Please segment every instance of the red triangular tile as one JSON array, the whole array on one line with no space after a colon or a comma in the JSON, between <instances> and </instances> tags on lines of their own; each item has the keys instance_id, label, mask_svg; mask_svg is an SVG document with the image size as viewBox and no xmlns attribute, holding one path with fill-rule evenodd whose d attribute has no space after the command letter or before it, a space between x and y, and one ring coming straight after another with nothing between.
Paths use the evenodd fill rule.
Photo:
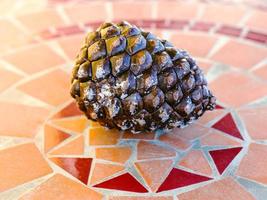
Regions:
<instances>
[{"instance_id":1,"label":"red triangular tile","mask_svg":"<svg viewBox=\"0 0 267 200\"><path fill-rule=\"evenodd\" d=\"M230 113L229 113L226 115L216 123L212 126L214 128L218 130L222 131L227 134L232 135L230 136L236 137L243 140L243 138L240 133Z\"/></svg>"},{"instance_id":2,"label":"red triangular tile","mask_svg":"<svg viewBox=\"0 0 267 200\"><path fill-rule=\"evenodd\" d=\"M126 173L119 176L101 183L94 186L94 187L110 189L120 190L132 192L144 193L148 192L146 188L134 178L131 174L127 173Z\"/></svg>"},{"instance_id":3,"label":"red triangular tile","mask_svg":"<svg viewBox=\"0 0 267 200\"><path fill-rule=\"evenodd\" d=\"M44 146L45 152L47 152L51 149L56 146L69 137L70 137L70 135L51 126L47 125L45 125L44 132Z\"/></svg>"},{"instance_id":4,"label":"red triangular tile","mask_svg":"<svg viewBox=\"0 0 267 200\"><path fill-rule=\"evenodd\" d=\"M81 181L85 184L87 184L91 166L92 160L92 158L78 158L60 157L52 157L54 158L50 158L53 162L75 177Z\"/></svg>"},{"instance_id":5,"label":"red triangular tile","mask_svg":"<svg viewBox=\"0 0 267 200\"><path fill-rule=\"evenodd\" d=\"M168 176L159 188L157 192L161 192L164 191L178 188L194 184L206 181L211 180L211 178L188 172L180 169L175 168L174 167Z\"/></svg>"},{"instance_id":6,"label":"red triangular tile","mask_svg":"<svg viewBox=\"0 0 267 200\"><path fill-rule=\"evenodd\" d=\"M52 117L54 119L59 118L63 118L73 116L82 115L82 113L79 109L75 102L72 102L66 106Z\"/></svg>"},{"instance_id":7,"label":"red triangular tile","mask_svg":"<svg viewBox=\"0 0 267 200\"><path fill-rule=\"evenodd\" d=\"M217 104L215 108L216 109L223 109L225 108Z\"/></svg>"},{"instance_id":8,"label":"red triangular tile","mask_svg":"<svg viewBox=\"0 0 267 200\"><path fill-rule=\"evenodd\" d=\"M220 174L222 174L227 167L240 151L241 151L242 147L237 147L235 148L225 149L209 151L210 154Z\"/></svg>"}]
</instances>

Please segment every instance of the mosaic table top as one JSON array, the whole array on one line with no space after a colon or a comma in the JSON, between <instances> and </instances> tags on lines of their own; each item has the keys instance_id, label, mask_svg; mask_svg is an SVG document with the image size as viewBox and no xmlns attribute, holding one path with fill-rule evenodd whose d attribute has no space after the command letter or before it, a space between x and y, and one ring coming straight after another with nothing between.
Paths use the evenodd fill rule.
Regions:
<instances>
[{"instance_id":1,"label":"mosaic table top","mask_svg":"<svg viewBox=\"0 0 267 200\"><path fill-rule=\"evenodd\" d=\"M267 22L267 2L258 0L232 1L171 1L118 1L30 0L26 1L2 0L0 6L0 163L0 199L7 200L19 199L28 200L56 199L99 200L204 200L208 199L217 200L267 200L267 194ZM77 108L69 94L70 74L74 58L85 34L99 25L102 21L119 21L126 20L169 40L178 47L183 48L191 53L205 72L211 89L219 100L215 111L206 113L201 119L184 129L175 129L171 133L162 135L152 133L133 135L103 128L97 123L88 121Z\"/></svg>"}]
</instances>

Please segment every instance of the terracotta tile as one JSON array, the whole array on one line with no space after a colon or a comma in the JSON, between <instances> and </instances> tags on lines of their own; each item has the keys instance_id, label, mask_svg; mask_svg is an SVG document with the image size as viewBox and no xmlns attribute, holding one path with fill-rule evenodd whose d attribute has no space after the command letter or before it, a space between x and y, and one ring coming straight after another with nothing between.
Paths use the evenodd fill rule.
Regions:
<instances>
[{"instance_id":1,"label":"terracotta tile","mask_svg":"<svg viewBox=\"0 0 267 200\"><path fill-rule=\"evenodd\" d=\"M183 159L179 162L179 166L182 166L188 168L197 172L197 173L201 173L210 176L212 175L212 170L209 164L202 151L200 150L191 150L186 156L182 158Z\"/></svg>"},{"instance_id":2,"label":"terracotta tile","mask_svg":"<svg viewBox=\"0 0 267 200\"><path fill-rule=\"evenodd\" d=\"M41 108L37 107L32 107L24 105L15 104L3 102L1 102L0 105L0 119L1 123L0 130L0 135L10 136L23 137L34 137L41 125L45 120L49 113L50 112L46 109ZM14 123L16 124L14 127Z\"/></svg>"},{"instance_id":3,"label":"terracotta tile","mask_svg":"<svg viewBox=\"0 0 267 200\"><path fill-rule=\"evenodd\" d=\"M169 173L172 168L173 161L171 160L151 160L153 161L137 162L135 163L135 167L136 167L140 174L153 192L155 192L165 179Z\"/></svg>"},{"instance_id":4,"label":"terracotta tile","mask_svg":"<svg viewBox=\"0 0 267 200\"><path fill-rule=\"evenodd\" d=\"M211 156L217 168L219 173L222 174L225 170L230 164L232 161L238 154L242 149L242 147L236 147L234 148L224 149L208 151Z\"/></svg>"},{"instance_id":5,"label":"terracotta tile","mask_svg":"<svg viewBox=\"0 0 267 200\"><path fill-rule=\"evenodd\" d=\"M92 172L91 178L90 180L90 184L93 184L100 181L101 180L112 175L121 171L124 170L124 167L119 165L112 164L96 163L95 162L94 168Z\"/></svg>"},{"instance_id":6,"label":"terracotta tile","mask_svg":"<svg viewBox=\"0 0 267 200\"><path fill-rule=\"evenodd\" d=\"M267 184L267 167L266 169L267 159L266 155L267 151L267 145L253 144L254 143L250 144L248 152L245 156L241 162L237 171L237 175L263 184Z\"/></svg>"},{"instance_id":7,"label":"terracotta tile","mask_svg":"<svg viewBox=\"0 0 267 200\"><path fill-rule=\"evenodd\" d=\"M266 31L267 27L266 23L265 23L267 19L267 13L263 11L254 10L253 9L252 14L249 18L246 23L249 27L261 30Z\"/></svg>"},{"instance_id":8,"label":"terracotta tile","mask_svg":"<svg viewBox=\"0 0 267 200\"><path fill-rule=\"evenodd\" d=\"M72 60L74 60L78 53L80 48L82 47L82 44L84 40L85 36L85 34L78 34L80 35L75 35L67 37L60 38L57 40L59 44L62 48L66 55Z\"/></svg>"},{"instance_id":9,"label":"terracotta tile","mask_svg":"<svg viewBox=\"0 0 267 200\"><path fill-rule=\"evenodd\" d=\"M204 146L233 146L240 145L240 143L235 140L230 139L230 137L228 137L225 135L215 130L211 130L213 131L209 134L200 139L201 145Z\"/></svg>"},{"instance_id":10,"label":"terracotta tile","mask_svg":"<svg viewBox=\"0 0 267 200\"><path fill-rule=\"evenodd\" d=\"M144 193L148 192L145 187L140 184L131 174L127 173L126 173L119 176L101 183L94 186L95 187L109 189L121 190L126 191L133 192ZM125 184L126 183L128 184Z\"/></svg>"},{"instance_id":11,"label":"terracotta tile","mask_svg":"<svg viewBox=\"0 0 267 200\"><path fill-rule=\"evenodd\" d=\"M0 180L1 178L0 187L0 191L2 192L13 187L46 175L52 172L52 170L44 159L39 151L36 146L32 143L27 143L10 148L0 151Z\"/></svg>"},{"instance_id":12,"label":"terracotta tile","mask_svg":"<svg viewBox=\"0 0 267 200\"><path fill-rule=\"evenodd\" d=\"M209 111L207 112L197 120L197 123L199 123L203 125L205 125L216 118L218 118L218 117L223 115L224 113L225 115L225 111L220 109L219 110L215 109L217 110L214 110L210 112Z\"/></svg>"},{"instance_id":13,"label":"terracotta tile","mask_svg":"<svg viewBox=\"0 0 267 200\"><path fill-rule=\"evenodd\" d=\"M52 148L56 146L69 137L70 137L70 135L51 126L47 125L45 125L44 130L44 148L45 152L47 152L52 149Z\"/></svg>"},{"instance_id":14,"label":"terracotta tile","mask_svg":"<svg viewBox=\"0 0 267 200\"><path fill-rule=\"evenodd\" d=\"M89 2L78 5L73 6L65 7L65 12L74 24L75 23L83 23L91 21L95 22L104 21L108 18L107 13L105 8L105 4L106 3L94 1L96 2Z\"/></svg>"},{"instance_id":15,"label":"terracotta tile","mask_svg":"<svg viewBox=\"0 0 267 200\"><path fill-rule=\"evenodd\" d=\"M190 34L180 33L176 33L172 35L170 41L178 48L184 49L187 51L194 57L198 56L199 57L205 57L209 52L215 43L217 39L216 38L212 36L202 35Z\"/></svg>"},{"instance_id":16,"label":"terracotta tile","mask_svg":"<svg viewBox=\"0 0 267 200\"><path fill-rule=\"evenodd\" d=\"M207 73L212 66L212 63L210 62L204 61L200 61L196 59L197 64L204 73L204 74L208 74Z\"/></svg>"},{"instance_id":17,"label":"terracotta tile","mask_svg":"<svg viewBox=\"0 0 267 200\"><path fill-rule=\"evenodd\" d=\"M36 32L40 31L52 26L58 26L64 24L63 20L61 19L59 15L56 11L56 9L52 10L48 10L48 9L46 10L40 10L37 12L20 16L17 17L18 20L31 31Z\"/></svg>"},{"instance_id":18,"label":"terracotta tile","mask_svg":"<svg viewBox=\"0 0 267 200\"><path fill-rule=\"evenodd\" d=\"M205 127L201 125L194 123L189 126L182 129L176 128L172 131L175 136L176 134L178 138L179 137L183 140L187 141L194 140L205 135L209 133L211 129Z\"/></svg>"},{"instance_id":19,"label":"terracotta tile","mask_svg":"<svg viewBox=\"0 0 267 200\"><path fill-rule=\"evenodd\" d=\"M0 48L0 52L2 52L6 51L10 49L16 48L24 45L32 41L33 39L29 36L24 33L18 28L10 21L9 20L1 19L0 22L0 27L4 27L4 29L1 29L0 34L0 44L1 42ZM19 33L21 34L18 34Z\"/></svg>"},{"instance_id":20,"label":"terracotta tile","mask_svg":"<svg viewBox=\"0 0 267 200\"><path fill-rule=\"evenodd\" d=\"M89 120L90 127L91 129L99 127L103 127L96 121Z\"/></svg>"},{"instance_id":21,"label":"terracotta tile","mask_svg":"<svg viewBox=\"0 0 267 200\"><path fill-rule=\"evenodd\" d=\"M35 79L32 80L20 86L19 87L20 90L47 103L55 106L65 102L69 99L70 99L69 91L70 85L69 77L66 73L61 70L55 70Z\"/></svg>"},{"instance_id":22,"label":"terracotta tile","mask_svg":"<svg viewBox=\"0 0 267 200\"><path fill-rule=\"evenodd\" d=\"M60 65L66 62L56 53L49 47L47 45L41 44L36 44L38 45L31 46L31 47L16 51L16 53L10 54L6 56L3 57L3 59L20 69L26 72L27 73L31 74Z\"/></svg>"},{"instance_id":23,"label":"terracotta tile","mask_svg":"<svg viewBox=\"0 0 267 200\"><path fill-rule=\"evenodd\" d=\"M253 73L259 77L260 77L264 80L267 80L267 65L265 65L253 71Z\"/></svg>"},{"instance_id":24,"label":"terracotta tile","mask_svg":"<svg viewBox=\"0 0 267 200\"><path fill-rule=\"evenodd\" d=\"M224 64L231 65L240 68L244 69L248 69L252 67L264 59L267 55L267 50L253 45L243 44L245 43L238 42L231 40L223 46L219 51L212 56L212 60L213 59L220 62Z\"/></svg>"},{"instance_id":25,"label":"terracotta tile","mask_svg":"<svg viewBox=\"0 0 267 200\"><path fill-rule=\"evenodd\" d=\"M237 183L231 178L230 177L214 182L213 182L207 185L191 191L178 195L179 200L187 200L189 199L200 200L208 199L225 200L241 199L248 200L254 200L254 199L250 193L245 191L245 189Z\"/></svg>"},{"instance_id":26,"label":"terracotta tile","mask_svg":"<svg viewBox=\"0 0 267 200\"><path fill-rule=\"evenodd\" d=\"M132 19L136 20L141 19L151 19L152 17L152 13L151 8L153 3L152 1L144 2L135 2L134 4L129 2L121 1L116 1L112 3L113 13L113 18L116 20L127 20ZM131 12L125 12L125 10L129 10L130 8ZM135 14L138 13L138 15Z\"/></svg>"},{"instance_id":27,"label":"terracotta tile","mask_svg":"<svg viewBox=\"0 0 267 200\"><path fill-rule=\"evenodd\" d=\"M92 145L109 145L116 144L119 138L120 138L121 132L117 131L119 130L111 129L107 129L103 127L96 127L98 128L94 128L90 129L89 136L89 144Z\"/></svg>"},{"instance_id":28,"label":"terracotta tile","mask_svg":"<svg viewBox=\"0 0 267 200\"><path fill-rule=\"evenodd\" d=\"M83 113L81 112L76 104L76 102L72 101L71 103L67 105L58 112L52 117L52 119L61 118L83 115Z\"/></svg>"},{"instance_id":29,"label":"terracotta tile","mask_svg":"<svg viewBox=\"0 0 267 200\"><path fill-rule=\"evenodd\" d=\"M0 69L1 78L0 83L0 92L1 92L7 89L7 88L15 83L22 78L21 76L10 71L4 69Z\"/></svg>"},{"instance_id":30,"label":"terracotta tile","mask_svg":"<svg viewBox=\"0 0 267 200\"><path fill-rule=\"evenodd\" d=\"M190 20L195 18L197 14L198 8L198 4L186 3L181 2L163 1L159 1L158 4L157 17L160 19L173 19L171 20L178 19L188 19Z\"/></svg>"},{"instance_id":31,"label":"terracotta tile","mask_svg":"<svg viewBox=\"0 0 267 200\"><path fill-rule=\"evenodd\" d=\"M210 178L192 173L179 169L175 168L174 167L168 176L159 188L157 192L160 192L168 190L174 189L191 185L206 181L211 180Z\"/></svg>"},{"instance_id":32,"label":"terracotta tile","mask_svg":"<svg viewBox=\"0 0 267 200\"><path fill-rule=\"evenodd\" d=\"M247 74L239 72L229 72L224 74L209 84L210 89L211 89L216 97L222 102L226 104L231 106L236 107L247 104L265 96L267 92L267 84L263 82L250 78ZM247 91L254 91L249 93ZM242 96L242 98L239 97Z\"/></svg>"},{"instance_id":33,"label":"terracotta tile","mask_svg":"<svg viewBox=\"0 0 267 200\"><path fill-rule=\"evenodd\" d=\"M138 160L147 159L156 158L169 157L173 157L177 154L175 152L169 149L167 149L158 145L143 141L140 141L137 146L137 158Z\"/></svg>"},{"instance_id":34,"label":"terracotta tile","mask_svg":"<svg viewBox=\"0 0 267 200\"><path fill-rule=\"evenodd\" d=\"M266 140L267 138L266 129L267 131L266 117L267 119L267 107L258 107L260 108L255 108L243 109L239 111L238 110L239 115L245 123L245 126L251 138L255 140Z\"/></svg>"},{"instance_id":35,"label":"terracotta tile","mask_svg":"<svg viewBox=\"0 0 267 200\"><path fill-rule=\"evenodd\" d=\"M120 163L124 163L128 160L132 153L130 147L108 147L106 148L96 148L95 151L96 158L101 159L107 160Z\"/></svg>"},{"instance_id":36,"label":"terracotta tile","mask_svg":"<svg viewBox=\"0 0 267 200\"><path fill-rule=\"evenodd\" d=\"M223 132L234 137L238 138L243 140L243 138L231 114L229 113L228 113L221 119L212 126L212 128L214 128Z\"/></svg>"},{"instance_id":37,"label":"terracotta tile","mask_svg":"<svg viewBox=\"0 0 267 200\"><path fill-rule=\"evenodd\" d=\"M151 132L146 133L134 134L130 132L124 132L122 138L125 139L138 139L149 140L153 140L155 136L155 133Z\"/></svg>"},{"instance_id":38,"label":"terracotta tile","mask_svg":"<svg viewBox=\"0 0 267 200\"><path fill-rule=\"evenodd\" d=\"M20 199L23 200L31 200L36 199L40 200L55 199L61 200L68 199L85 200L89 200L93 199L96 200L100 200L102 199L102 195L91 189L83 185L64 176L59 174L56 174L38 187L26 194Z\"/></svg>"},{"instance_id":39,"label":"terracotta tile","mask_svg":"<svg viewBox=\"0 0 267 200\"><path fill-rule=\"evenodd\" d=\"M66 129L70 131L78 133L82 133L89 124L88 119L86 117L82 116L78 118L68 118L56 120L53 120L52 123L57 126L61 128Z\"/></svg>"},{"instance_id":40,"label":"terracotta tile","mask_svg":"<svg viewBox=\"0 0 267 200\"><path fill-rule=\"evenodd\" d=\"M53 150L48 154L53 155L83 155L84 151L84 139L83 135L79 135L79 136L74 139L73 139L62 146L59 147Z\"/></svg>"},{"instance_id":41,"label":"terracotta tile","mask_svg":"<svg viewBox=\"0 0 267 200\"><path fill-rule=\"evenodd\" d=\"M54 162L54 163L69 173L73 176L78 179L86 185L87 185L89 175L92 161L92 158L84 158L66 157L54 157L49 159Z\"/></svg>"},{"instance_id":42,"label":"terracotta tile","mask_svg":"<svg viewBox=\"0 0 267 200\"><path fill-rule=\"evenodd\" d=\"M173 197L163 196L158 196L160 197L155 196L151 197L143 196L138 197L134 196L111 196L110 195L109 200L173 200Z\"/></svg>"},{"instance_id":43,"label":"terracotta tile","mask_svg":"<svg viewBox=\"0 0 267 200\"><path fill-rule=\"evenodd\" d=\"M238 6L227 5L217 4L210 4L206 6L205 5L204 11L201 17L199 18L203 21L219 23L227 24L231 24L235 25L242 19L246 12L246 10L244 7Z\"/></svg>"},{"instance_id":44,"label":"terracotta tile","mask_svg":"<svg viewBox=\"0 0 267 200\"><path fill-rule=\"evenodd\" d=\"M244 37L245 38L250 40L254 42L257 42L263 44L267 43L267 34L261 32L255 31L248 31Z\"/></svg>"},{"instance_id":45,"label":"terracotta tile","mask_svg":"<svg viewBox=\"0 0 267 200\"><path fill-rule=\"evenodd\" d=\"M159 140L172 146L176 148L184 150L191 146L190 142L186 141L181 139L179 135L173 132L171 132L160 136L159 139Z\"/></svg>"}]
</instances>

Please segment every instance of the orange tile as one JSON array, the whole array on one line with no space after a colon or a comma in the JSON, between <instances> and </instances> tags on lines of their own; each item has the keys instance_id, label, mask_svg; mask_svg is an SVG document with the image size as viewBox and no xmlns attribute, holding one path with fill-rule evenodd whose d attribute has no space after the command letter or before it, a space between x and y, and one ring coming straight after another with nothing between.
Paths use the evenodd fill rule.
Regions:
<instances>
[{"instance_id":1,"label":"orange tile","mask_svg":"<svg viewBox=\"0 0 267 200\"><path fill-rule=\"evenodd\" d=\"M31 74L60 65L65 63L65 61L56 53L49 47L46 45L42 44L38 44L27 48L16 51L16 53L10 54L2 58L16 67L26 72L27 73Z\"/></svg>"},{"instance_id":2,"label":"orange tile","mask_svg":"<svg viewBox=\"0 0 267 200\"><path fill-rule=\"evenodd\" d=\"M123 137L121 138L126 139L140 139L149 140L153 140L155 136L155 133L151 132L144 133L134 134L130 132L124 132L123 135Z\"/></svg>"},{"instance_id":3,"label":"orange tile","mask_svg":"<svg viewBox=\"0 0 267 200\"><path fill-rule=\"evenodd\" d=\"M172 146L176 148L185 150L186 149L192 145L190 143L186 141L181 139L178 134L176 134L172 132L169 133L165 134L160 136L159 139L159 140Z\"/></svg>"},{"instance_id":4,"label":"orange tile","mask_svg":"<svg viewBox=\"0 0 267 200\"><path fill-rule=\"evenodd\" d=\"M201 187L197 189L178 195L179 200L186 200L190 199L199 200L213 199L220 200L231 200L235 199L250 200L254 200L254 197L241 186L231 178L227 178L220 180Z\"/></svg>"},{"instance_id":5,"label":"orange tile","mask_svg":"<svg viewBox=\"0 0 267 200\"><path fill-rule=\"evenodd\" d=\"M66 129L70 131L78 133L82 133L89 124L88 119L86 117L82 116L78 118L68 118L56 120L53 120L52 123L57 126L61 128Z\"/></svg>"},{"instance_id":6,"label":"orange tile","mask_svg":"<svg viewBox=\"0 0 267 200\"><path fill-rule=\"evenodd\" d=\"M62 118L76 116L83 115L83 114L77 105L75 101L76 100L72 101L70 101L72 102L68 104L54 115L53 115L52 119Z\"/></svg>"},{"instance_id":7,"label":"orange tile","mask_svg":"<svg viewBox=\"0 0 267 200\"><path fill-rule=\"evenodd\" d=\"M34 107L23 105L9 103L1 102L0 105L0 119L1 123L0 130L0 135L10 136L23 137L34 137L40 127L45 120L49 113L50 112L46 109L41 108L37 107Z\"/></svg>"},{"instance_id":8,"label":"orange tile","mask_svg":"<svg viewBox=\"0 0 267 200\"><path fill-rule=\"evenodd\" d=\"M198 56L199 57L205 57L209 52L215 43L217 39L214 37L213 36L201 35L181 33L176 33L172 35L170 40L177 48L184 49L187 51L194 57Z\"/></svg>"},{"instance_id":9,"label":"orange tile","mask_svg":"<svg viewBox=\"0 0 267 200\"><path fill-rule=\"evenodd\" d=\"M47 152L51 149L59 144L70 136L69 134L65 133L62 131L58 130L55 128L51 126L47 125L45 125L44 130L44 148L45 152Z\"/></svg>"},{"instance_id":10,"label":"orange tile","mask_svg":"<svg viewBox=\"0 0 267 200\"><path fill-rule=\"evenodd\" d=\"M115 129L109 129L102 127L96 127L98 128L94 128L90 129L89 134L89 144L92 145L109 145L116 144L121 135L121 132Z\"/></svg>"},{"instance_id":11,"label":"orange tile","mask_svg":"<svg viewBox=\"0 0 267 200\"><path fill-rule=\"evenodd\" d=\"M18 20L31 31L34 32L36 32L41 31L50 27L62 26L64 23L57 12L56 9L51 10L45 9L47 10L40 10L37 12L20 16L17 17Z\"/></svg>"},{"instance_id":12,"label":"orange tile","mask_svg":"<svg viewBox=\"0 0 267 200\"><path fill-rule=\"evenodd\" d=\"M90 127L91 129L94 128L99 127L103 127L96 121L89 120Z\"/></svg>"},{"instance_id":13,"label":"orange tile","mask_svg":"<svg viewBox=\"0 0 267 200\"><path fill-rule=\"evenodd\" d=\"M20 90L47 103L55 106L65 102L70 99L69 89L70 87L70 82L69 75L64 72L61 70L55 70L53 71L48 73L40 77L34 79L20 86L19 87Z\"/></svg>"},{"instance_id":14,"label":"orange tile","mask_svg":"<svg viewBox=\"0 0 267 200\"><path fill-rule=\"evenodd\" d=\"M262 66L259 68L253 71L253 73L259 77L260 77L264 80L267 80L267 65L263 65L265 66Z\"/></svg>"},{"instance_id":15,"label":"orange tile","mask_svg":"<svg viewBox=\"0 0 267 200\"><path fill-rule=\"evenodd\" d=\"M79 50L82 46L83 40L84 42L85 35L83 34L78 34L80 35L76 35L60 38L57 40L59 44L67 56L72 60L74 60L79 51Z\"/></svg>"},{"instance_id":16,"label":"orange tile","mask_svg":"<svg viewBox=\"0 0 267 200\"><path fill-rule=\"evenodd\" d=\"M197 123L204 125L205 125L216 118L225 114L225 111L223 110L214 110L212 111L208 111L202 116L197 120Z\"/></svg>"},{"instance_id":17,"label":"orange tile","mask_svg":"<svg viewBox=\"0 0 267 200\"><path fill-rule=\"evenodd\" d=\"M133 19L131 20L146 19L151 19L152 15L151 9L153 2L145 2L147 1L139 2L135 2L134 4L129 2L121 1L115 1L117 2L113 2L112 7L113 5L113 16L115 20L128 20ZM131 12L125 12L125 10L129 10L130 8ZM138 13L138 15L135 14Z\"/></svg>"},{"instance_id":18,"label":"orange tile","mask_svg":"<svg viewBox=\"0 0 267 200\"><path fill-rule=\"evenodd\" d=\"M214 81L210 83L209 87L213 92L216 97L222 102L226 104L231 106L236 107L247 104L258 99L263 97L266 96L267 90L267 84L263 82L253 79L245 73L237 72L227 72L229 73L225 73L218 78ZM247 91L254 91L249 93Z\"/></svg>"},{"instance_id":19,"label":"orange tile","mask_svg":"<svg viewBox=\"0 0 267 200\"><path fill-rule=\"evenodd\" d=\"M141 197L133 196L111 196L110 195L109 200L173 200L173 197L163 196L158 196L160 197L154 196L155 197L140 196Z\"/></svg>"},{"instance_id":20,"label":"orange tile","mask_svg":"<svg viewBox=\"0 0 267 200\"><path fill-rule=\"evenodd\" d=\"M231 138L227 136L224 134L218 132L220 131L215 130L211 130L213 131L209 134L200 139L201 144L204 146L233 146L240 145L240 143L235 140L229 139Z\"/></svg>"},{"instance_id":21,"label":"orange tile","mask_svg":"<svg viewBox=\"0 0 267 200\"><path fill-rule=\"evenodd\" d=\"M227 24L231 24L236 25L244 16L246 12L246 10L244 7L238 6L227 5L217 4L209 4L204 7L204 11L202 16L200 17L201 21L211 22L218 23Z\"/></svg>"},{"instance_id":22,"label":"orange tile","mask_svg":"<svg viewBox=\"0 0 267 200\"><path fill-rule=\"evenodd\" d=\"M90 184L94 184L100 181L105 178L110 176L123 170L124 170L124 167L119 165L109 164L99 163L95 163L94 169L93 169L90 181Z\"/></svg>"},{"instance_id":23,"label":"orange tile","mask_svg":"<svg viewBox=\"0 0 267 200\"><path fill-rule=\"evenodd\" d=\"M201 61L197 59L196 60L197 64L204 73L204 74L208 74L207 73L212 66L213 64L210 62L205 61Z\"/></svg>"},{"instance_id":24,"label":"orange tile","mask_svg":"<svg viewBox=\"0 0 267 200\"><path fill-rule=\"evenodd\" d=\"M266 145L256 144L252 144L254 143L250 144L248 152L245 156L241 162L237 171L237 175L263 184L267 184L267 156L266 158L267 151L267 147Z\"/></svg>"},{"instance_id":25,"label":"orange tile","mask_svg":"<svg viewBox=\"0 0 267 200\"><path fill-rule=\"evenodd\" d=\"M105 8L105 4L106 3L94 1L96 2L89 2L78 5L73 6L65 7L65 12L70 19L73 23L78 23L93 22L106 21L107 17L107 13Z\"/></svg>"},{"instance_id":26,"label":"orange tile","mask_svg":"<svg viewBox=\"0 0 267 200\"><path fill-rule=\"evenodd\" d=\"M100 200L102 199L102 195L91 189L83 185L64 176L60 174L56 174L45 182L43 183L39 186L26 194L20 199L23 200L32 200L36 199L40 200L55 199L62 200L66 199L85 200Z\"/></svg>"},{"instance_id":27,"label":"orange tile","mask_svg":"<svg viewBox=\"0 0 267 200\"><path fill-rule=\"evenodd\" d=\"M130 147L109 147L107 148L99 148L95 149L96 158L101 159L107 160L120 163L124 163L128 160L131 155L132 151L131 151Z\"/></svg>"},{"instance_id":28,"label":"orange tile","mask_svg":"<svg viewBox=\"0 0 267 200\"><path fill-rule=\"evenodd\" d=\"M172 168L173 161L171 160L151 160L153 161L137 162L135 163L135 167L136 167L140 174L144 179L152 191L155 192L163 182L169 173Z\"/></svg>"},{"instance_id":29,"label":"orange tile","mask_svg":"<svg viewBox=\"0 0 267 200\"><path fill-rule=\"evenodd\" d=\"M83 155L84 151L84 139L83 135L79 135L74 139L68 142L62 146L51 151L50 154L51 155Z\"/></svg>"},{"instance_id":30,"label":"orange tile","mask_svg":"<svg viewBox=\"0 0 267 200\"><path fill-rule=\"evenodd\" d=\"M198 10L199 6L198 4L187 3L171 1L158 1L158 6L157 15L158 19L166 19L173 20L177 19L182 20L189 20L194 19L197 15Z\"/></svg>"},{"instance_id":31,"label":"orange tile","mask_svg":"<svg viewBox=\"0 0 267 200\"><path fill-rule=\"evenodd\" d=\"M0 52L7 51L7 50L16 48L24 45L32 41L33 39L29 36L25 34L10 21L5 19L1 19L0 22L0 27L4 27L4 29L1 29L0 34L0 44L1 42L0 48Z\"/></svg>"},{"instance_id":32,"label":"orange tile","mask_svg":"<svg viewBox=\"0 0 267 200\"><path fill-rule=\"evenodd\" d=\"M182 158L183 159L179 162L179 166L182 166L190 169L203 174L210 176L212 175L212 170L209 164L202 151L200 150L191 150L186 156Z\"/></svg>"},{"instance_id":33,"label":"orange tile","mask_svg":"<svg viewBox=\"0 0 267 200\"><path fill-rule=\"evenodd\" d=\"M266 106L264 107L255 108L243 109L239 111L238 110L239 115L244 122L245 124L245 126L251 138L255 140L266 140L267 138L266 129L267 131L266 117L267 119L267 108Z\"/></svg>"},{"instance_id":34,"label":"orange tile","mask_svg":"<svg viewBox=\"0 0 267 200\"><path fill-rule=\"evenodd\" d=\"M261 30L266 31L267 27L266 20L267 22L267 13L264 11L254 10L253 9L252 14L248 19L246 23L247 26L252 28Z\"/></svg>"},{"instance_id":35,"label":"orange tile","mask_svg":"<svg viewBox=\"0 0 267 200\"><path fill-rule=\"evenodd\" d=\"M177 154L174 151L167 149L158 145L143 141L140 141L137 146L137 158L138 160L147 159L156 158L169 157L173 157Z\"/></svg>"},{"instance_id":36,"label":"orange tile","mask_svg":"<svg viewBox=\"0 0 267 200\"><path fill-rule=\"evenodd\" d=\"M49 166L37 148L33 143L28 143L26 144L18 145L11 148L5 149L0 152L0 180L1 178L0 187L0 193L6 190L14 187L24 183L46 175L52 172L51 168Z\"/></svg>"},{"instance_id":37,"label":"orange tile","mask_svg":"<svg viewBox=\"0 0 267 200\"><path fill-rule=\"evenodd\" d=\"M0 69L1 78L0 81L0 92L4 91L6 89L10 86L15 83L22 78L21 76L10 71L4 69Z\"/></svg>"},{"instance_id":38,"label":"orange tile","mask_svg":"<svg viewBox=\"0 0 267 200\"><path fill-rule=\"evenodd\" d=\"M178 136L183 140L187 141L194 140L207 134L210 132L210 129L198 124L194 123L187 127L183 128L182 129L178 128L173 129L173 134Z\"/></svg>"},{"instance_id":39,"label":"orange tile","mask_svg":"<svg viewBox=\"0 0 267 200\"><path fill-rule=\"evenodd\" d=\"M220 62L224 64L230 65L244 69L248 69L252 67L264 59L267 55L267 49L262 48L252 45L245 44L243 43L231 40L223 46L216 54L212 56L212 60L213 59Z\"/></svg>"}]
</instances>

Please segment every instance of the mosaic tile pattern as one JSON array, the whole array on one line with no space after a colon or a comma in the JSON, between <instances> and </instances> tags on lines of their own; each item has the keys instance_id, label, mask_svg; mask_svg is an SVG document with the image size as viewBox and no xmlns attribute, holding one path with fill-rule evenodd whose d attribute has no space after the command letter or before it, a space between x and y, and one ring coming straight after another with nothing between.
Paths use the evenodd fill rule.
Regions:
<instances>
[{"instance_id":1,"label":"mosaic tile pattern","mask_svg":"<svg viewBox=\"0 0 267 200\"><path fill-rule=\"evenodd\" d=\"M156 200L219 199L228 200L237 199L248 200L252 199L265 200L267 196L267 127L266 123L267 111L267 2L261 0L179 1L116 1L32 0L19 2L12 0L0 2L0 26L5 28L0 33L0 155L0 199L8 200L18 199L33 200L38 199L141 200ZM199 120L185 129L175 129L169 134L150 133L137 135L104 129L97 123L89 121L83 116L69 96L70 74L74 58L85 33L95 28L103 21L118 21L127 20L155 33L159 36L169 40L179 47L188 50L204 70L212 90L218 98L218 105L214 112L208 112Z\"/></svg>"}]
</instances>

